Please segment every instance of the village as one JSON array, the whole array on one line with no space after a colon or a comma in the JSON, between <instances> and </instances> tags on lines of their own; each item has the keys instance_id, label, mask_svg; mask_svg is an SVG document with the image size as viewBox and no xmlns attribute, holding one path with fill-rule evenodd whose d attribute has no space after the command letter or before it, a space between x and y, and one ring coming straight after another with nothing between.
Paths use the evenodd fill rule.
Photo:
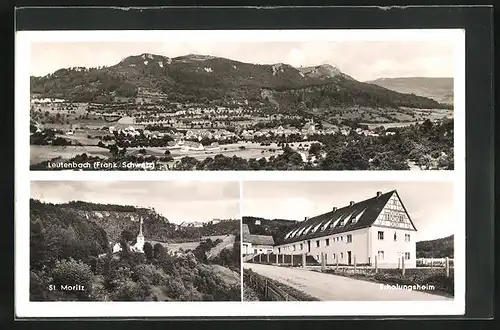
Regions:
<instances>
[{"instance_id":1,"label":"village","mask_svg":"<svg viewBox=\"0 0 500 330\"><path fill-rule=\"evenodd\" d=\"M161 100L143 99L137 104L125 103L111 104L75 103L57 99L32 98L31 117L32 165L51 160L55 155L67 160L82 154L89 156L109 158L118 153L122 156L153 158L157 163L156 169L173 169L184 157L194 157L198 162L219 154L228 157L236 156L247 160L252 159L269 159L283 154L285 146L298 153L304 163L317 163L327 155L323 140L333 136L356 136L374 138L393 136L397 128L419 123L419 121L384 123L382 118L379 124L352 121L347 116L345 120L338 119L328 122L320 116L272 111L263 102L229 101L224 106L220 105L196 103L183 104ZM431 122L438 122L448 115L442 111L434 112L421 110L423 117L416 119L431 118ZM52 135L52 139L45 136Z\"/></svg>"}]
</instances>

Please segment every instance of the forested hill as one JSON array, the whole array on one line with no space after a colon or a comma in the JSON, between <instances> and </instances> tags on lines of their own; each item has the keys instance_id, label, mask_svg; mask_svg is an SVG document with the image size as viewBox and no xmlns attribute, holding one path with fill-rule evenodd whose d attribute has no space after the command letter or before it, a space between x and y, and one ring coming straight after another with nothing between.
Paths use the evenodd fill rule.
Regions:
<instances>
[{"instance_id":1,"label":"forested hill","mask_svg":"<svg viewBox=\"0 0 500 330\"><path fill-rule=\"evenodd\" d=\"M90 242L96 246L106 247L105 241L115 242L119 240L122 231L129 230L135 237L139 231L139 223L141 216L143 219L143 231L146 238L161 241L166 241L171 237L176 237L176 226L172 224L164 217L152 210L143 208L137 208L130 206L96 204L83 202L72 202L64 204L56 204L44 203L31 198L30 205L31 225L38 224L45 234L51 236L58 241L62 239L67 240L69 245L76 246ZM105 235L101 239L101 233Z\"/></svg>"},{"instance_id":2,"label":"forested hill","mask_svg":"<svg viewBox=\"0 0 500 330\"><path fill-rule=\"evenodd\" d=\"M215 224L208 224L200 228L190 227L180 227L176 224L170 223L168 219L158 213L153 209L143 208L127 205L99 204L80 201L74 201L62 204L45 203L32 199L30 203L30 210L32 222L40 222L43 227L52 226L71 228L85 237L86 230L80 230L81 225L101 228L110 242L117 242L124 230L130 231L134 237L138 234L140 218L143 218L143 233L147 240L167 242L172 241L184 241L197 240L204 236L235 234L239 234L239 220L225 221Z\"/></svg>"},{"instance_id":3,"label":"forested hill","mask_svg":"<svg viewBox=\"0 0 500 330\"><path fill-rule=\"evenodd\" d=\"M421 241L416 243L416 250L417 258L442 258L447 257L454 258L454 236L452 235L450 236L438 239L425 241Z\"/></svg>"},{"instance_id":4,"label":"forested hill","mask_svg":"<svg viewBox=\"0 0 500 330\"><path fill-rule=\"evenodd\" d=\"M89 68L76 67L61 69L43 77L31 77L31 92L43 97L62 98L72 101L85 102L107 103L125 99L132 100L145 91L151 95L162 95L173 101L184 102L200 102L243 100L264 102L283 111L293 111L305 107L318 109L339 106L356 106L396 108L402 106L413 108L450 108L450 106L425 97L400 93L372 84L364 83L356 80L330 65L320 65L307 68L296 68L282 63L267 65L244 63L224 58L201 55L189 55L173 58L150 54L144 54L136 56L130 56L115 65L109 67Z\"/></svg>"},{"instance_id":5,"label":"forested hill","mask_svg":"<svg viewBox=\"0 0 500 330\"><path fill-rule=\"evenodd\" d=\"M285 235L288 231L292 227L296 226L297 222L293 220L279 219L267 219L258 217L248 216L244 216L242 219L243 223L248 225L251 234L262 235L269 235L273 236L274 241L277 245L282 243ZM256 219L260 221L260 225L255 223Z\"/></svg>"}]
</instances>

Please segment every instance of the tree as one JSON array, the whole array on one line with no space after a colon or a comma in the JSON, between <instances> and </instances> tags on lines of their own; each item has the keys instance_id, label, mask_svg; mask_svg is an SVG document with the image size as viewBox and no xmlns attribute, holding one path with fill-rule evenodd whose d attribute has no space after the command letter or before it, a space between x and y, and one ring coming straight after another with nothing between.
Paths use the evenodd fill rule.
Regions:
<instances>
[{"instance_id":1,"label":"tree","mask_svg":"<svg viewBox=\"0 0 500 330\"><path fill-rule=\"evenodd\" d=\"M310 146L309 150L309 154L314 155L318 155L320 152L322 148L321 144L319 143L314 143Z\"/></svg>"},{"instance_id":2,"label":"tree","mask_svg":"<svg viewBox=\"0 0 500 330\"><path fill-rule=\"evenodd\" d=\"M149 242L145 242L144 247L143 247L145 255L148 260L153 259L154 256L153 247Z\"/></svg>"},{"instance_id":3,"label":"tree","mask_svg":"<svg viewBox=\"0 0 500 330\"><path fill-rule=\"evenodd\" d=\"M63 290L61 286L71 286L80 285L83 289L83 291L74 291L76 295L82 298L87 298L91 291L93 274L90 266L80 261L79 262L71 258L67 260L57 261L54 269L52 272L53 282L55 286L56 290Z\"/></svg>"},{"instance_id":4,"label":"tree","mask_svg":"<svg viewBox=\"0 0 500 330\"><path fill-rule=\"evenodd\" d=\"M134 240L134 236L133 233L128 230L123 230L121 233L121 238L127 242L130 242Z\"/></svg>"},{"instance_id":5,"label":"tree","mask_svg":"<svg viewBox=\"0 0 500 330\"><path fill-rule=\"evenodd\" d=\"M158 243L157 242L154 246L153 254L154 258L160 258L166 252L164 246L162 244Z\"/></svg>"},{"instance_id":6,"label":"tree","mask_svg":"<svg viewBox=\"0 0 500 330\"><path fill-rule=\"evenodd\" d=\"M119 150L119 149L116 144L114 144L110 146L109 149L111 153L111 154L116 155L118 154Z\"/></svg>"}]
</instances>

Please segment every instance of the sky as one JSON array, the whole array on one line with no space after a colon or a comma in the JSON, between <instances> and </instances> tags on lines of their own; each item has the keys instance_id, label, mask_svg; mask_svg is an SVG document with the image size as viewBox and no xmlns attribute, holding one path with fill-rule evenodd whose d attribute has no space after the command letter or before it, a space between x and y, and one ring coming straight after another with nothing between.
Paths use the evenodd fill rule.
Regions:
<instances>
[{"instance_id":1,"label":"sky","mask_svg":"<svg viewBox=\"0 0 500 330\"><path fill-rule=\"evenodd\" d=\"M240 191L239 182L183 181L115 181L111 182L107 181L36 181L31 183L31 198L53 203L64 203L78 200L106 204L130 205L142 207L152 207L159 213L164 216L172 223L180 224L182 222L207 221L217 218L225 219L229 218L240 219Z\"/></svg>"},{"instance_id":2,"label":"sky","mask_svg":"<svg viewBox=\"0 0 500 330\"><path fill-rule=\"evenodd\" d=\"M175 57L190 54L212 55L249 63L266 64L285 63L296 67L329 64L358 80L365 81L380 78L407 77L454 77L454 41L450 39L436 40L425 41L420 40L408 41L341 41L337 42L312 40L314 41L250 42L191 41L139 42L35 42L31 43L31 58L30 75L42 76L63 68L78 66L90 67L115 65L128 56L148 53L170 57Z\"/></svg>"},{"instance_id":3,"label":"sky","mask_svg":"<svg viewBox=\"0 0 500 330\"><path fill-rule=\"evenodd\" d=\"M396 189L413 222L417 229L417 236L419 241L444 237L454 234L457 218L453 213L454 206L453 197L453 185L449 182L314 182L303 181L293 182L288 181L276 182L244 182L243 189L242 216L253 216L271 219L277 218L302 221L306 217L311 217L331 211L334 206L340 208L348 205L350 201L361 201L375 196L377 191L386 192Z\"/></svg>"}]
</instances>

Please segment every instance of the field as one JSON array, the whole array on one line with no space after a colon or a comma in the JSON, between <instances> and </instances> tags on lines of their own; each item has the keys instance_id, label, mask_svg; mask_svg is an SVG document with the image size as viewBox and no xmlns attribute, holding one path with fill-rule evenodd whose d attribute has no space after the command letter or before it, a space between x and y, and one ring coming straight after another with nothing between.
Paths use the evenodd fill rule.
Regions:
<instances>
[{"instance_id":1,"label":"field","mask_svg":"<svg viewBox=\"0 0 500 330\"><path fill-rule=\"evenodd\" d=\"M276 156L284 152L281 150L277 150L277 144L272 144L269 146L262 146L258 143L246 142L248 143L237 143L224 145L220 145L220 149L214 150L189 151L185 152L177 150L172 150L170 155L176 160L180 160L182 158L187 156L195 158L200 161L201 161L209 157L213 157L219 154L221 154L227 157L231 157L236 156L247 159L254 158L269 157L274 155ZM146 148L147 151L152 149L150 148ZM271 152L270 149L276 150ZM157 148L161 149L165 150L165 148Z\"/></svg>"},{"instance_id":2,"label":"field","mask_svg":"<svg viewBox=\"0 0 500 330\"><path fill-rule=\"evenodd\" d=\"M209 258L217 256L224 248L232 248L235 241L235 236L233 235L228 235L224 236L212 236L211 239L213 240L220 239L223 241L222 242L210 250L207 257Z\"/></svg>"},{"instance_id":3,"label":"field","mask_svg":"<svg viewBox=\"0 0 500 330\"><path fill-rule=\"evenodd\" d=\"M217 247L212 248L208 254L210 258L210 256L216 256L222 249L227 248L232 246L235 240L235 235L220 235L218 236L207 236L198 241L178 243L169 243L154 241L150 241L151 244L154 245L157 243L164 245L168 250L173 252L181 250L193 250L197 248L203 240L210 239L213 241L220 239L224 241L216 246Z\"/></svg>"},{"instance_id":4,"label":"field","mask_svg":"<svg viewBox=\"0 0 500 330\"><path fill-rule=\"evenodd\" d=\"M361 122L361 124L368 125L369 128L372 129L382 126L387 129L389 128L402 127L423 123L425 119L429 119L432 121L439 120L444 117L449 118L453 118L453 110L445 110L441 109L437 110L429 109L410 109L415 115L415 119L411 117L409 118L403 118L399 116L394 116L399 120L395 122L374 123L372 122Z\"/></svg>"},{"instance_id":5,"label":"field","mask_svg":"<svg viewBox=\"0 0 500 330\"><path fill-rule=\"evenodd\" d=\"M40 145L30 145L30 165L37 164L41 162L53 159L59 157L63 159L70 159L74 157L79 154L85 153L89 156L97 156L107 158L111 156L108 150L100 147L94 146L62 146Z\"/></svg>"},{"instance_id":6,"label":"field","mask_svg":"<svg viewBox=\"0 0 500 330\"><path fill-rule=\"evenodd\" d=\"M320 117L329 121L356 120L376 127L387 124L401 124L409 122L423 122L425 119L436 120L444 118L442 117L453 118L453 111L444 109L418 109L402 107L398 109L382 109L362 108L332 108L327 110L319 109L308 111L310 113Z\"/></svg>"}]
</instances>

